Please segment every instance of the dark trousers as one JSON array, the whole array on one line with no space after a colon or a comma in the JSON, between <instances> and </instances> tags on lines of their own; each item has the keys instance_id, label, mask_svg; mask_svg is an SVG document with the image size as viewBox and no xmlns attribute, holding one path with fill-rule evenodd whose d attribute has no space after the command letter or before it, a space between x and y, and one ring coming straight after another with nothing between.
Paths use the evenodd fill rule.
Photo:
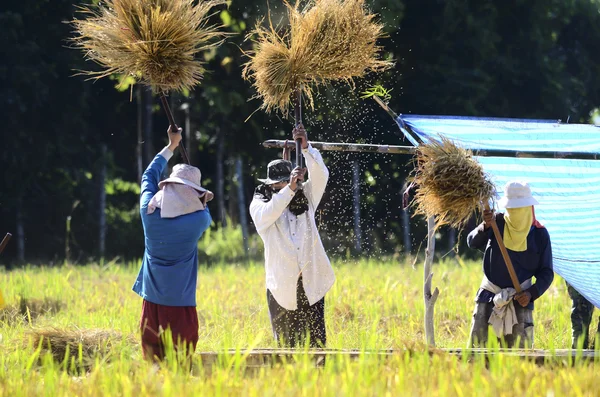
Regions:
<instances>
[{"instance_id":1,"label":"dark trousers","mask_svg":"<svg viewBox=\"0 0 600 397\"><path fill-rule=\"evenodd\" d=\"M269 290L267 290L267 297L269 313L274 336L279 346L295 348L294 347L305 345L306 336L308 333L311 348L326 347L326 334L324 314L324 298L320 300L311 306L309 303L304 290L301 276L297 284L296 294L297 294L297 310L287 310L279 305Z\"/></svg>"},{"instance_id":2,"label":"dark trousers","mask_svg":"<svg viewBox=\"0 0 600 397\"><path fill-rule=\"evenodd\" d=\"M173 345L176 351L182 349L186 349L186 355L192 355L195 349L199 337L198 328L199 328L196 307L179 307L159 305L145 300L143 300L142 313L140 323L142 347L144 358L156 361L164 359L165 355L163 336L163 332L168 328L171 330Z\"/></svg>"},{"instance_id":3,"label":"dark trousers","mask_svg":"<svg viewBox=\"0 0 600 397\"><path fill-rule=\"evenodd\" d=\"M516 301L514 302L515 312L518 323L513 326L512 335L505 335L501 338L497 338L501 346L511 348L515 347L524 348L529 348L533 347L534 336L533 311L525 307L523 307ZM488 340L489 319L493 311L494 303L484 303L476 303L473 315L472 323L468 347L486 347ZM517 340L519 342L517 347Z\"/></svg>"},{"instance_id":4,"label":"dark trousers","mask_svg":"<svg viewBox=\"0 0 600 397\"><path fill-rule=\"evenodd\" d=\"M592 319L594 307L592 303L590 302L575 289L567 283L568 293L572 301L571 315L572 333L572 348L577 348L579 339L583 337L583 349L593 348L589 343L589 329ZM598 328L598 333L600 333L600 322Z\"/></svg>"}]
</instances>

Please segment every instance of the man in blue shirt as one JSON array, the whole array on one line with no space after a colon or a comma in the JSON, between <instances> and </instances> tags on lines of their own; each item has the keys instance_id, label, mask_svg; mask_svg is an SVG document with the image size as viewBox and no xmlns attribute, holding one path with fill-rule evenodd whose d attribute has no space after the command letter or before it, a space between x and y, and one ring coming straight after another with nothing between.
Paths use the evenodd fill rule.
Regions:
<instances>
[{"instance_id":1,"label":"man in blue shirt","mask_svg":"<svg viewBox=\"0 0 600 397\"><path fill-rule=\"evenodd\" d=\"M161 333L169 327L172 334L174 346L183 346L192 354L198 340L198 319L196 309L197 265L198 267L197 245L200 238L210 225L212 219L206 203L214 197L211 192L201 187L201 174L199 169L185 164L178 164L174 167L170 177L159 183L162 173L182 138L180 129L176 132L169 128L169 145L158 153L143 174L141 185L140 210L145 238L145 250L139 274L132 289L143 298L142 312L140 325L143 352L145 358L164 359L164 346Z\"/></svg>"}]
</instances>

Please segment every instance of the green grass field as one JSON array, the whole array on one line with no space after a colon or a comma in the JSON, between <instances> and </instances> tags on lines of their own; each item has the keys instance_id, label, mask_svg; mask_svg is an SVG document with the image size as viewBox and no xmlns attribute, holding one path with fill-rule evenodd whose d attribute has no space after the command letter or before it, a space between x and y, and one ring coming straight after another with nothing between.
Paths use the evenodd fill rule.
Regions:
<instances>
[{"instance_id":1,"label":"green grass field","mask_svg":"<svg viewBox=\"0 0 600 397\"><path fill-rule=\"evenodd\" d=\"M576 364L572 366L539 366L519 358L501 357L492 359L488 366L480 359L471 362L459 357L421 353L410 356L401 353L385 359L366 355L356 359L340 357L327 361L325 368L315 368L305 354L291 362L251 372L244 370L244 357L225 357L208 374L198 359L191 374L171 361L158 368L143 361L138 341L138 329L141 301L131 290L138 266L90 266L81 267L35 268L0 273L0 285L7 304L0 318L0 393L7 396L46 395L50 396L97 395L152 396L218 395L281 396L364 395L379 396L412 395L544 395L599 395L597 364ZM328 347L338 349L411 349L424 352L422 281L422 267L364 260L335 264L337 280L326 300ZM222 266L200 270L197 295L201 337L196 351L219 351L238 348L275 347L267 314L263 267L258 264L249 266ZM434 285L441 289L435 312L437 347L465 347L467 339L474 298L481 276L480 264L434 263ZM26 342L31 327L42 328L114 330L132 338L112 344L109 356L99 356L87 370L77 369L78 358L64 363L53 361L49 354ZM570 347L569 299L563 281L558 276L549 290L535 305L535 349L559 349Z\"/></svg>"}]
</instances>

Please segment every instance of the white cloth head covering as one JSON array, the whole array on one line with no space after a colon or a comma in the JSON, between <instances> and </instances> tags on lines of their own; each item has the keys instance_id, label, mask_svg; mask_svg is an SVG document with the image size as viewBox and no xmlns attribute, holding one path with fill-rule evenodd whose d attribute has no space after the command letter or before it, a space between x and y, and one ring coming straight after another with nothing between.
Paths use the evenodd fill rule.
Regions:
<instances>
[{"instance_id":1,"label":"white cloth head covering","mask_svg":"<svg viewBox=\"0 0 600 397\"><path fill-rule=\"evenodd\" d=\"M539 203L533 196L529 185L527 182L513 181L506 184L504 188L504 196L498 202L498 206L505 208L521 208L535 205L539 205Z\"/></svg>"},{"instance_id":2,"label":"white cloth head covering","mask_svg":"<svg viewBox=\"0 0 600 397\"><path fill-rule=\"evenodd\" d=\"M152 214L157 208L161 208L161 218L172 218L206 209L206 203L214 198L214 194L201 186L201 174L199 168L184 164L177 164L169 177L159 183L160 190L153 197L148 204L147 214Z\"/></svg>"}]
</instances>

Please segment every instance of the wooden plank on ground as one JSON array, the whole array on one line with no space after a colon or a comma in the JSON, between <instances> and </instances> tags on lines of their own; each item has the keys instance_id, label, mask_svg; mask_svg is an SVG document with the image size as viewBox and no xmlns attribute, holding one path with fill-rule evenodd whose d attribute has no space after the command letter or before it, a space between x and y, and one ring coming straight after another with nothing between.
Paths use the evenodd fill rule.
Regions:
<instances>
[{"instance_id":1,"label":"wooden plank on ground","mask_svg":"<svg viewBox=\"0 0 600 397\"><path fill-rule=\"evenodd\" d=\"M278 364L293 362L295 360L307 358L317 364L324 362L327 357L337 357L342 356L356 359L362 356L375 356L385 358L407 354L414 355L423 352L405 349L390 350L382 350L324 349L297 350L293 349L254 349L252 350L230 350L222 352L200 352L201 359L205 366L212 366L221 360L225 362L232 360L236 357L244 362L245 367L268 367ZM496 350L484 349L434 349L427 350L430 355L449 355L459 357L467 356L471 361L482 357L487 360L496 356L515 357L533 361L540 365L570 365L579 360L594 362L598 356L594 350L586 350L578 351L567 349L562 349L553 351L545 350L501 349Z\"/></svg>"}]
</instances>

